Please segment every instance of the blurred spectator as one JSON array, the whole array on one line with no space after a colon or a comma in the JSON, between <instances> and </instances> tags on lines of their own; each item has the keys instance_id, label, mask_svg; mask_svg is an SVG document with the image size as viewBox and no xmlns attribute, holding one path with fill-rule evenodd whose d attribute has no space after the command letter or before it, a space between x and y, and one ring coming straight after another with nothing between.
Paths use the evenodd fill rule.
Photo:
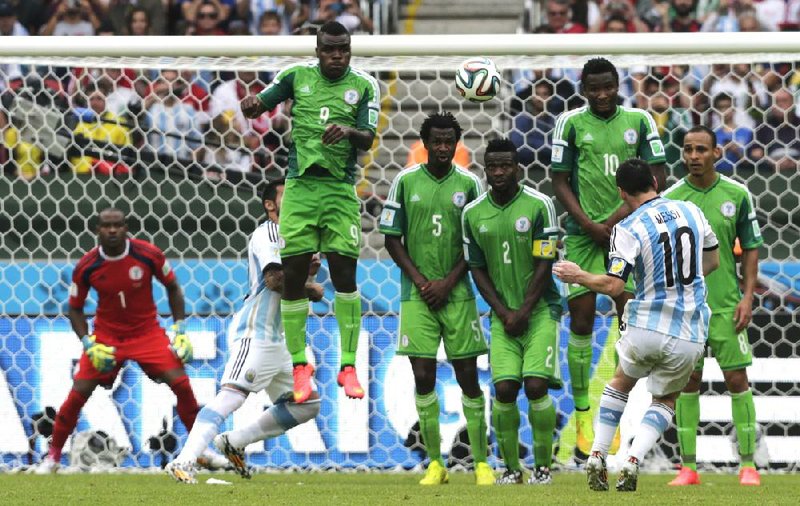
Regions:
<instances>
[{"instance_id":1,"label":"blurred spectator","mask_svg":"<svg viewBox=\"0 0 800 506\"><path fill-rule=\"evenodd\" d=\"M736 111L732 96L725 93L721 93L714 96L713 103L714 114L719 116L719 126L713 129L717 136L718 143L723 149L723 154L717 165L718 171L731 173L739 162L746 159L747 151L754 138L753 129L740 125L736 120Z\"/></svg>"},{"instance_id":2,"label":"blurred spectator","mask_svg":"<svg viewBox=\"0 0 800 506\"><path fill-rule=\"evenodd\" d=\"M129 123L107 110L106 103L106 92L101 86L91 85L83 89L83 97L76 97L74 101L76 106L73 110L78 122L73 131L80 155L71 157L70 162L75 173L82 174L94 173L105 175L130 173L130 169L122 159L123 148L132 147L132 142ZM104 156L112 146L117 148L107 160ZM89 149L95 149L99 158L85 152ZM94 147L92 141L99 141L101 145ZM87 107L84 107L81 99L85 97Z\"/></svg>"},{"instance_id":3,"label":"blurred spectator","mask_svg":"<svg viewBox=\"0 0 800 506\"><path fill-rule=\"evenodd\" d=\"M780 89L773 95L773 104L768 110L763 122L757 129L755 134L758 145L751 150L751 157L756 161L763 158L768 167L780 170L797 170L800 157L800 121L792 94L787 89Z\"/></svg>"},{"instance_id":4,"label":"blurred spectator","mask_svg":"<svg viewBox=\"0 0 800 506\"><path fill-rule=\"evenodd\" d=\"M265 11L260 17L258 21L258 30L253 34L268 36L280 35L284 33L283 26L283 22L281 17L277 11Z\"/></svg>"},{"instance_id":5,"label":"blurred spectator","mask_svg":"<svg viewBox=\"0 0 800 506\"><path fill-rule=\"evenodd\" d=\"M25 28L29 34L39 34L41 27L47 22L49 18L47 6L52 0L3 0L3 3L11 4L14 8L17 19Z\"/></svg>"},{"instance_id":6,"label":"blurred spectator","mask_svg":"<svg viewBox=\"0 0 800 506\"><path fill-rule=\"evenodd\" d=\"M133 88L136 77L136 71L129 69L124 70L117 68L108 68L103 70L102 74L97 81L99 86L103 89L108 90L106 98L106 109L114 115L119 116L131 113L131 110L138 109L137 105L140 101L140 95Z\"/></svg>"},{"instance_id":7,"label":"blurred spectator","mask_svg":"<svg viewBox=\"0 0 800 506\"><path fill-rule=\"evenodd\" d=\"M353 0L318 0L317 18L324 21L331 21L336 20L342 24L352 33L361 31L366 32L372 32L374 27L371 19L363 14L357 1Z\"/></svg>"},{"instance_id":8,"label":"blurred spectator","mask_svg":"<svg viewBox=\"0 0 800 506\"><path fill-rule=\"evenodd\" d=\"M525 110L514 117L510 138L518 148L519 162L528 169L535 168L543 169L549 164L551 152L547 137L555 125L556 114L552 114L548 109L555 91L553 84L547 80L540 80L535 83L530 99L525 102Z\"/></svg>"},{"instance_id":9,"label":"blurred spectator","mask_svg":"<svg viewBox=\"0 0 800 506\"><path fill-rule=\"evenodd\" d=\"M259 29L263 15L267 12L273 11L279 16L283 32L280 34L290 34L291 30L307 19L309 15L309 3L296 0L239 0L237 10L239 18L248 21L251 34L260 34Z\"/></svg>"},{"instance_id":10,"label":"blurred spectator","mask_svg":"<svg viewBox=\"0 0 800 506\"><path fill-rule=\"evenodd\" d=\"M750 10L742 12L739 16L737 20L740 32L757 32L764 31L758 18L755 11Z\"/></svg>"},{"instance_id":11,"label":"blurred spectator","mask_svg":"<svg viewBox=\"0 0 800 506\"><path fill-rule=\"evenodd\" d=\"M428 159L428 152L421 139L417 139L410 147L406 162L405 167L409 167L423 163L427 163ZM456 151L453 159L453 163L463 168L469 168L471 165L471 155L469 150L463 142L459 141L456 146Z\"/></svg>"},{"instance_id":12,"label":"blurred spectator","mask_svg":"<svg viewBox=\"0 0 800 506\"><path fill-rule=\"evenodd\" d=\"M28 32L18 21L16 15L15 6L9 2L4 0L0 0L0 36L27 36ZM15 63L2 63L0 66L0 92L1 92L11 87L13 82L19 82L23 76L23 72L21 66Z\"/></svg>"},{"instance_id":13,"label":"blurred spectator","mask_svg":"<svg viewBox=\"0 0 800 506\"><path fill-rule=\"evenodd\" d=\"M166 35L166 14L165 5L162 0L109 0L107 15L115 33L122 35Z\"/></svg>"},{"instance_id":14,"label":"blurred spectator","mask_svg":"<svg viewBox=\"0 0 800 506\"><path fill-rule=\"evenodd\" d=\"M547 25L553 29L554 33L586 33L587 29L586 25L571 21L572 17L572 11L569 0L547 0L545 11L547 19Z\"/></svg>"},{"instance_id":15,"label":"blurred spectator","mask_svg":"<svg viewBox=\"0 0 800 506\"><path fill-rule=\"evenodd\" d=\"M281 134L288 127L281 106L254 119L246 119L242 113L239 104L244 97L258 93L264 88L264 83L258 80L256 72L250 71L238 71L238 77L220 84L212 93L209 112L212 122L211 135L223 144L222 148L211 147L207 159L211 164L214 159L218 163L226 162L232 164L230 168L241 170L242 164L241 157L238 150L242 147L246 148L248 153L248 169L256 165L269 169L274 163L272 152L282 146ZM250 152L254 153L254 157L250 157Z\"/></svg>"},{"instance_id":16,"label":"blurred spectator","mask_svg":"<svg viewBox=\"0 0 800 506\"><path fill-rule=\"evenodd\" d=\"M221 28L221 13L218 1L211 1L202 2L193 14L193 24L187 28L186 35L196 35L200 36L213 35L226 35L226 31Z\"/></svg>"},{"instance_id":17,"label":"blurred spectator","mask_svg":"<svg viewBox=\"0 0 800 506\"><path fill-rule=\"evenodd\" d=\"M158 154L166 158L162 163L176 163L186 170L197 161L197 157L202 141L201 126L208 119L188 102L182 100L189 92L189 83L180 77L177 70L163 70L160 76L153 85L152 92L145 101L146 107L145 130L148 142Z\"/></svg>"},{"instance_id":18,"label":"blurred spectator","mask_svg":"<svg viewBox=\"0 0 800 506\"><path fill-rule=\"evenodd\" d=\"M755 12L752 4L752 0L719 0L717 8L708 15L703 24L702 31L707 32L736 32L740 30L738 20L739 16L745 12Z\"/></svg>"},{"instance_id":19,"label":"blurred spectator","mask_svg":"<svg viewBox=\"0 0 800 506\"><path fill-rule=\"evenodd\" d=\"M608 22L613 18L617 23L621 21L625 28L616 33L622 33L627 32L631 33L640 32L648 32L649 30L646 24L640 20L632 4L624 0L614 0L616 1L603 2L600 7L600 16L598 22L590 27L590 32L608 32L607 27Z\"/></svg>"},{"instance_id":20,"label":"blurred spectator","mask_svg":"<svg viewBox=\"0 0 800 506\"><path fill-rule=\"evenodd\" d=\"M97 10L89 0L61 0L56 6L55 11L46 24L42 27L40 35L67 36L83 36L94 35L101 24L100 18L97 13L103 11L98 8Z\"/></svg>"},{"instance_id":21,"label":"blurred spectator","mask_svg":"<svg viewBox=\"0 0 800 506\"><path fill-rule=\"evenodd\" d=\"M695 0L671 0L671 4L668 10L671 14L664 15L662 19L662 31L667 32L678 32L682 33L691 32L699 32L703 25L696 19L694 9ZM665 2L661 5L670 5Z\"/></svg>"},{"instance_id":22,"label":"blurred spectator","mask_svg":"<svg viewBox=\"0 0 800 506\"><path fill-rule=\"evenodd\" d=\"M159 75L154 78L153 82L147 90L142 93L145 98L144 108L148 110L154 102L162 100L166 93L170 93L179 98L181 102L189 105L198 112L203 113L199 116L201 123L208 123L207 113L210 103L210 97L205 89L195 82L195 72L190 70L183 70L179 72L172 70L162 70Z\"/></svg>"},{"instance_id":23,"label":"blurred spectator","mask_svg":"<svg viewBox=\"0 0 800 506\"><path fill-rule=\"evenodd\" d=\"M759 24L767 31L777 31L787 24L787 16L791 11L791 5L798 2L794 0L784 1L786 0L762 0L756 2L754 6L755 8Z\"/></svg>"},{"instance_id":24,"label":"blurred spectator","mask_svg":"<svg viewBox=\"0 0 800 506\"><path fill-rule=\"evenodd\" d=\"M227 21L236 7L236 0L175 0L180 7L182 18L185 20L187 27L195 25L201 12L206 5L214 5L216 12L216 22L222 27L227 27Z\"/></svg>"},{"instance_id":25,"label":"blurred spectator","mask_svg":"<svg viewBox=\"0 0 800 506\"><path fill-rule=\"evenodd\" d=\"M759 76L750 70L752 65L746 63L733 65L725 64L713 64L711 73L703 83L703 89L711 98L723 93L733 97L736 111L736 121L743 126L751 128L756 125L751 114L751 107L764 107L768 101L765 87ZM714 122L713 127L719 126Z\"/></svg>"},{"instance_id":26,"label":"blurred spectator","mask_svg":"<svg viewBox=\"0 0 800 506\"><path fill-rule=\"evenodd\" d=\"M607 33L629 33L629 26L628 22L624 17L616 15L612 15L606 19L605 23L603 27L601 27L599 31Z\"/></svg>"}]
</instances>

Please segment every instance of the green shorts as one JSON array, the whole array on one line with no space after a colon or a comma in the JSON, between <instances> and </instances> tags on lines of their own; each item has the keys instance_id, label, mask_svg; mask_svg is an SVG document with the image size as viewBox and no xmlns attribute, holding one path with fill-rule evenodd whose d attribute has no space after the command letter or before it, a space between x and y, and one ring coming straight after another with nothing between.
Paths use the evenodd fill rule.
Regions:
<instances>
[{"instance_id":1,"label":"green shorts","mask_svg":"<svg viewBox=\"0 0 800 506\"><path fill-rule=\"evenodd\" d=\"M286 180L281 207L281 216L279 228L283 244L280 255L287 257L308 253L320 252L325 253L333 252L355 258L359 258L361 242L361 205L352 184L336 180L331 180L299 177Z\"/></svg>"},{"instance_id":2,"label":"green shorts","mask_svg":"<svg viewBox=\"0 0 800 506\"><path fill-rule=\"evenodd\" d=\"M488 350L485 337L480 325L480 321L475 300L456 301L450 302L443 308L437 311L431 310L424 301L420 300L401 301L400 324L397 354L425 358L436 358L441 339L444 343L444 347L448 360L467 358L486 354Z\"/></svg>"},{"instance_id":3,"label":"green shorts","mask_svg":"<svg viewBox=\"0 0 800 506\"><path fill-rule=\"evenodd\" d=\"M742 369L752 365L752 349L748 339L747 328L738 334L735 329L734 312L711 315L707 345L723 371ZM696 372L702 370L705 358L701 357L695 368Z\"/></svg>"},{"instance_id":4,"label":"green shorts","mask_svg":"<svg viewBox=\"0 0 800 506\"><path fill-rule=\"evenodd\" d=\"M493 383L505 380L513 380L521 383L524 377L536 377L548 380L549 387L556 389L563 387L560 372L558 338L558 322L552 318L549 309L535 311L530 317L528 331L522 336L517 338L506 335L501 320L493 315L491 321L491 342L490 361Z\"/></svg>"},{"instance_id":5,"label":"green shorts","mask_svg":"<svg viewBox=\"0 0 800 506\"><path fill-rule=\"evenodd\" d=\"M607 272L608 255L608 251L596 244L589 236L583 235L566 235L563 241L565 259L573 262L579 265L584 271L595 274L603 274ZM592 291L579 284L562 284L567 293L562 293L568 300ZM627 279L625 287L626 292L634 293L634 285L632 276Z\"/></svg>"}]
</instances>

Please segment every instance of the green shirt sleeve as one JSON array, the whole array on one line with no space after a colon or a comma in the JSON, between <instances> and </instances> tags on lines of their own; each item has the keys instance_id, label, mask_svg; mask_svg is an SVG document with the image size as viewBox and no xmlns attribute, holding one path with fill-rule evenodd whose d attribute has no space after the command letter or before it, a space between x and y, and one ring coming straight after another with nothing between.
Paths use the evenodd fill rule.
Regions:
<instances>
[{"instance_id":1,"label":"green shirt sleeve","mask_svg":"<svg viewBox=\"0 0 800 506\"><path fill-rule=\"evenodd\" d=\"M559 116L556 122L553 132L551 144L551 169L556 172L571 172L578 158L579 153L575 144L575 133L574 128L569 120L569 116L564 113Z\"/></svg>"},{"instance_id":2,"label":"green shirt sleeve","mask_svg":"<svg viewBox=\"0 0 800 506\"><path fill-rule=\"evenodd\" d=\"M661 164L666 162L665 151L663 144L658 132L655 122L649 113L645 111L641 111L642 116L639 131L639 143L638 156L652 165Z\"/></svg>"},{"instance_id":3,"label":"green shirt sleeve","mask_svg":"<svg viewBox=\"0 0 800 506\"><path fill-rule=\"evenodd\" d=\"M274 79L270 85L257 95L257 96L269 112L278 105L286 100L294 97L294 82L296 66L292 66L281 71Z\"/></svg>"},{"instance_id":4,"label":"green shirt sleeve","mask_svg":"<svg viewBox=\"0 0 800 506\"><path fill-rule=\"evenodd\" d=\"M763 239L760 232L760 228L752 201L752 197L749 192L744 193L738 208L738 213L736 227L738 237L740 241L740 246L744 249L753 249L757 248L763 244Z\"/></svg>"},{"instance_id":5,"label":"green shirt sleeve","mask_svg":"<svg viewBox=\"0 0 800 506\"><path fill-rule=\"evenodd\" d=\"M366 79L367 83L366 89L362 95L357 107L356 118L356 128L359 130L366 130L375 133L377 130L380 106L380 94L378 85L375 79L370 76Z\"/></svg>"},{"instance_id":6,"label":"green shirt sleeve","mask_svg":"<svg viewBox=\"0 0 800 506\"><path fill-rule=\"evenodd\" d=\"M398 175L393 182L383 208L379 224L379 231L385 235L402 236L405 234L406 224L405 212L403 206L404 193L403 188L403 177Z\"/></svg>"},{"instance_id":7,"label":"green shirt sleeve","mask_svg":"<svg viewBox=\"0 0 800 506\"><path fill-rule=\"evenodd\" d=\"M482 268L487 266L485 256L482 250L475 240L470 226L468 213L465 211L462 215L462 228L464 247L464 257L470 267L475 267Z\"/></svg>"}]
</instances>

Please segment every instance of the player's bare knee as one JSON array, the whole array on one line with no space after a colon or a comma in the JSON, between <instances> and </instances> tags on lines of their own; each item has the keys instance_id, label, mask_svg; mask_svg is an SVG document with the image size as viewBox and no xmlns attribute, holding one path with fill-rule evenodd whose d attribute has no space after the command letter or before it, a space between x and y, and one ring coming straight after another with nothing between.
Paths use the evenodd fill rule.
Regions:
<instances>
[{"instance_id":1,"label":"player's bare knee","mask_svg":"<svg viewBox=\"0 0 800 506\"><path fill-rule=\"evenodd\" d=\"M525 394L528 399L533 400L538 399L544 396L548 393L548 384L546 380L542 378L532 377L526 377L524 381Z\"/></svg>"},{"instance_id":2,"label":"player's bare knee","mask_svg":"<svg viewBox=\"0 0 800 506\"><path fill-rule=\"evenodd\" d=\"M331 277L331 281L336 291L343 293L352 293L357 290L356 281L357 260L353 258L338 254L332 253L328 255L329 267L329 272Z\"/></svg>"},{"instance_id":3,"label":"player's bare knee","mask_svg":"<svg viewBox=\"0 0 800 506\"><path fill-rule=\"evenodd\" d=\"M653 395L653 403L659 403L665 405L671 409L675 410L675 403L678 396L680 392L675 392L667 394L661 396L657 396Z\"/></svg>"},{"instance_id":4,"label":"player's bare knee","mask_svg":"<svg viewBox=\"0 0 800 506\"><path fill-rule=\"evenodd\" d=\"M729 392L734 393L739 393L744 392L749 389L749 383L746 369L736 369L738 370L723 371L723 374L726 386Z\"/></svg>"},{"instance_id":5,"label":"player's bare knee","mask_svg":"<svg viewBox=\"0 0 800 506\"><path fill-rule=\"evenodd\" d=\"M519 382L508 380L495 383L495 396L498 401L504 403L511 403L516 402L520 387Z\"/></svg>"},{"instance_id":6,"label":"player's bare knee","mask_svg":"<svg viewBox=\"0 0 800 506\"><path fill-rule=\"evenodd\" d=\"M683 390L683 392L688 393L694 393L699 392L702 379L702 371L694 371L690 376L689 380Z\"/></svg>"},{"instance_id":7,"label":"player's bare knee","mask_svg":"<svg viewBox=\"0 0 800 506\"><path fill-rule=\"evenodd\" d=\"M462 391L468 397L473 398L481 396L481 391L478 379L477 358L476 357L453 360L452 363L457 381Z\"/></svg>"},{"instance_id":8,"label":"player's bare knee","mask_svg":"<svg viewBox=\"0 0 800 506\"><path fill-rule=\"evenodd\" d=\"M412 366L412 370L414 378L416 391L418 395L425 395L434 390L436 381L436 371L437 363L435 359L422 358L418 357L409 357Z\"/></svg>"}]
</instances>

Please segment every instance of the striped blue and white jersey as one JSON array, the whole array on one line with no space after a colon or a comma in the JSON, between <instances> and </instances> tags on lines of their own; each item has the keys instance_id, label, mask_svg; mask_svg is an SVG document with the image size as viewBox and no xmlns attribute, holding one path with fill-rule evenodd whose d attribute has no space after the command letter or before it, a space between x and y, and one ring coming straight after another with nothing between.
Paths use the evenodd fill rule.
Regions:
<instances>
[{"instance_id":1,"label":"striped blue and white jersey","mask_svg":"<svg viewBox=\"0 0 800 506\"><path fill-rule=\"evenodd\" d=\"M278 225L271 221L266 221L253 232L248 245L248 267L249 291L243 306L234 316L229 326L228 333L230 340L237 340L245 338L278 342L283 340L280 310L280 293L267 289L263 274L265 267L272 265L281 266Z\"/></svg>"},{"instance_id":2,"label":"striped blue and white jersey","mask_svg":"<svg viewBox=\"0 0 800 506\"><path fill-rule=\"evenodd\" d=\"M701 210L691 202L672 201L657 197L647 202L614 227L612 233L607 274L625 280L633 272L636 288L635 297L626 304L623 321L628 325L655 331L692 342L704 343L707 338L708 325L711 312L706 302L707 289L703 273L703 251L718 248L718 240Z\"/></svg>"}]
</instances>

